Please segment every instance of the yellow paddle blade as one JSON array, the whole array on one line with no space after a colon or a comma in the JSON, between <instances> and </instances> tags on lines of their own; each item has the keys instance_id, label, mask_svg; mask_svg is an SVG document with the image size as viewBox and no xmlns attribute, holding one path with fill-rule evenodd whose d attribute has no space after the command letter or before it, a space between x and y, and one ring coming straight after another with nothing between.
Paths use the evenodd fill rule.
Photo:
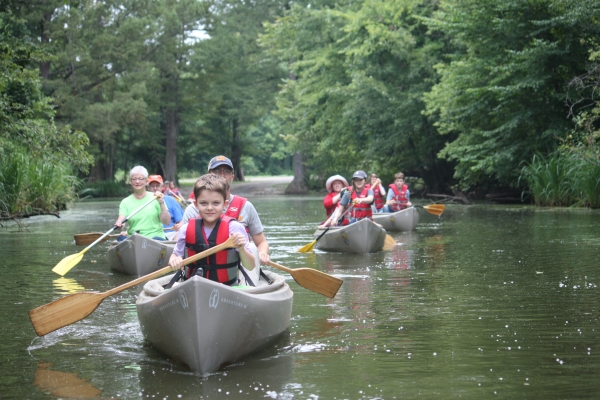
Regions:
<instances>
[{"instance_id":1,"label":"yellow paddle blade","mask_svg":"<svg viewBox=\"0 0 600 400\"><path fill-rule=\"evenodd\" d=\"M298 250L298 252L305 253L312 252L316 244L316 240L313 240L312 242L304 246Z\"/></svg>"},{"instance_id":2,"label":"yellow paddle blade","mask_svg":"<svg viewBox=\"0 0 600 400\"><path fill-rule=\"evenodd\" d=\"M385 241L384 243L383 250L390 250L394 248L397 244L397 243L390 235L386 235Z\"/></svg>"},{"instance_id":3,"label":"yellow paddle blade","mask_svg":"<svg viewBox=\"0 0 600 400\"><path fill-rule=\"evenodd\" d=\"M73 255L68 256L62 259L52 270L54 272L62 276L64 276L66 273L80 262L87 249L84 249L83 251Z\"/></svg>"},{"instance_id":4,"label":"yellow paddle blade","mask_svg":"<svg viewBox=\"0 0 600 400\"><path fill-rule=\"evenodd\" d=\"M431 205L423 206L424 209L428 212L434 215L441 216L445 209L445 205L439 204L433 204Z\"/></svg>"}]
</instances>

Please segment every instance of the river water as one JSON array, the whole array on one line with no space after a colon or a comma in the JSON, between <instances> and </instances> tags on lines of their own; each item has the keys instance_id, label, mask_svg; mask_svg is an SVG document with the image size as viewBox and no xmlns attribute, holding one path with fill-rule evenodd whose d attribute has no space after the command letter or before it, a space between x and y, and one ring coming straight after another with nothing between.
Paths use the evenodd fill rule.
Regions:
<instances>
[{"instance_id":1,"label":"river water","mask_svg":"<svg viewBox=\"0 0 600 400\"><path fill-rule=\"evenodd\" d=\"M292 268L313 267L345 280L335 299L328 299L301 287L287 276L295 295L290 329L276 344L211 375L199 376L159 353L144 341L139 328L134 302L140 286L106 299L87 319L38 338L28 318L29 310L78 290L105 291L132 279L109 270L106 255L107 243L93 247L64 279L50 271L63 257L83 250L74 245L73 233L105 232L115 220L118 201L77 203L60 217L37 217L24 221L24 231L9 223L0 229L4 279L0 293L2 328L0 332L0 399L97 398L154 398L159 399L236 398L311 399L482 398L600 398L600 327L599 323L600 247L600 212L581 209L537 209L529 206L449 205L441 219L420 210L420 223L413 233L390 233L399 244L391 251L362 255L318 252L306 254L295 251L311 241L316 222L324 218L320 199L305 197L251 197L263 221L274 261Z\"/></svg>"}]
</instances>

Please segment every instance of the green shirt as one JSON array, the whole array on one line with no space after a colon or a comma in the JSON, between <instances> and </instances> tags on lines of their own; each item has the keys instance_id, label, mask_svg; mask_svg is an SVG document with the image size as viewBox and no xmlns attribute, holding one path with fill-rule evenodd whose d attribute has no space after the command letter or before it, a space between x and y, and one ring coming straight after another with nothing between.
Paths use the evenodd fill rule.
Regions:
<instances>
[{"instance_id":1,"label":"green shirt","mask_svg":"<svg viewBox=\"0 0 600 400\"><path fill-rule=\"evenodd\" d=\"M158 237L166 239L161 221L160 222L161 207L158 201L153 201L133 216L127 221L128 225L128 234L131 235L138 231L142 235L149 238ZM119 215L129 216L134 211L150 200L155 195L150 192L146 192L146 196L141 199L136 199L133 194L121 201L119 208Z\"/></svg>"}]
</instances>

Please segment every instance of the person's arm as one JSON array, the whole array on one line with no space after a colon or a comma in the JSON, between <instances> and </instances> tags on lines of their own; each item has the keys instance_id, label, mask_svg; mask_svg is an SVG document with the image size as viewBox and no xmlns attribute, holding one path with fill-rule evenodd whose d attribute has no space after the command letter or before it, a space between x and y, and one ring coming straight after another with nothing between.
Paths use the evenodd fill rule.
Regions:
<instances>
[{"instance_id":1,"label":"person's arm","mask_svg":"<svg viewBox=\"0 0 600 400\"><path fill-rule=\"evenodd\" d=\"M172 254L169 260L169 264L173 270L183 269L182 260L183 262L182 256L184 255L185 245L185 241L187 229L188 224L184 224L181 228L178 233L179 237L178 238Z\"/></svg>"},{"instance_id":2,"label":"person's arm","mask_svg":"<svg viewBox=\"0 0 600 400\"><path fill-rule=\"evenodd\" d=\"M410 201L410 192L408 188L406 191L407 206L409 207L413 205L412 204Z\"/></svg>"},{"instance_id":3,"label":"person's arm","mask_svg":"<svg viewBox=\"0 0 600 400\"><path fill-rule=\"evenodd\" d=\"M270 260L269 251L269 245L263 232L252 236L252 239L258 250L260 261L262 265L267 265Z\"/></svg>"},{"instance_id":4,"label":"person's arm","mask_svg":"<svg viewBox=\"0 0 600 400\"><path fill-rule=\"evenodd\" d=\"M373 191L370 189L369 188L367 197L361 198L357 198L353 200L354 205L355 204L360 204L364 203L369 204L373 203L374 197Z\"/></svg>"},{"instance_id":5,"label":"person's arm","mask_svg":"<svg viewBox=\"0 0 600 400\"><path fill-rule=\"evenodd\" d=\"M231 235L235 246L238 250L241 262L244 268L251 271L255 268L255 260L253 252L248 248L247 243L248 245L247 235L238 232Z\"/></svg>"},{"instance_id":6,"label":"person's arm","mask_svg":"<svg viewBox=\"0 0 600 400\"><path fill-rule=\"evenodd\" d=\"M159 218L161 223L164 224L169 224L171 220L171 216L168 209L163 197L165 195L160 191L156 191L154 194L156 197L159 203L161 212L160 213Z\"/></svg>"},{"instance_id":7,"label":"person's arm","mask_svg":"<svg viewBox=\"0 0 600 400\"><path fill-rule=\"evenodd\" d=\"M382 185L380 180L378 179L379 190L381 195L384 196L386 195L386 191L383 185Z\"/></svg>"},{"instance_id":8,"label":"person's arm","mask_svg":"<svg viewBox=\"0 0 600 400\"><path fill-rule=\"evenodd\" d=\"M393 190L390 189L388 192L386 199L386 205L391 205L395 204L395 201L393 200L394 196L394 194Z\"/></svg>"}]
</instances>

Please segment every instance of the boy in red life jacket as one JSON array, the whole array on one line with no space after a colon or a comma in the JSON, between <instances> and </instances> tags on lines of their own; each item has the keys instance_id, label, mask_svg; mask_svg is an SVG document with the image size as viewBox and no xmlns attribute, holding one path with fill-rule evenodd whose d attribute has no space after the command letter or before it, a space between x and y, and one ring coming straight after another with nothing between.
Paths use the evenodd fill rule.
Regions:
<instances>
[{"instance_id":1,"label":"boy in red life jacket","mask_svg":"<svg viewBox=\"0 0 600 400\"><path fill-rule=\"evenodd\" d=\"M385 205L384 198L386 192L377 174L373 173L370 176L370 188L373 192L374 196L374 201L372 207L372 211L375 213L382 213Z\"/></svg>"},{"instance_id":2,"label":"boy in red life jacket","mask_svg":"<svg viewBox=\"0 0 600 400\"><path fill-rule=\"evenodd\" d=\"M196 200L196 205L200 218L193 218L180 228L178 240L168 264L175 270L183 269L182 260L185 249L188 248L188 256L222 243L232 236L236 249L224 250L212 256L189 265L186 275L186 279L196 274L229 285L236 285L239 262L248 270L253 270L255 266L255 258L244 226L234 219L223 215L223 209L228 205L227 194L228 183L223 177L213 174L207 174L199 178L194 185L194 193Z\"/></svg>"},{"instance_id":3,"label":"boy in red life jacket","mask_svg":"<svg viewBox=\"0 0 600 400\"><path fill-rule=\"evenodd\" d=\"M342 197L342 189L348 186L348 183L346 179L340 175L334 175L327 179L326 183L326 187L328 194L324 197L323 204L326 210L327 217L330 217L333 213L338 204L339 201Z\"/></svg>"},{"instance_id":4,"label":"boy in red life jacket","mask_svg":"<svg viewBox=\"0 0 600 400\"><path fill-rule=\"evenodd\" d=\"M352 201L352 210L346 216L349 224L353 223L362 219L367 218L372 219L372 214L371 205L373 201L373 191L366 187L366 180L367 176L364 171L359 170L353 174L352 183L352 187L347 190L342 197L338 207L329 219L323 224L319 226L320 229L325 228L335 222L344 212Z\"/></svg>"},{"instance_id":5,"label":"boy in red life jacket","mask_svg":"<svg viewBox=\"0 0 600 400\"><path fill-rule=\"evenodd\" d=\"M386 205L383 212L394 212L402 210L413 205L410 201L410 192L404 180L404 175L401 171L395 174L395 179L394 183L389 185L390 189L388 193L386 201Z\"/></svg>"}]
</instances>

